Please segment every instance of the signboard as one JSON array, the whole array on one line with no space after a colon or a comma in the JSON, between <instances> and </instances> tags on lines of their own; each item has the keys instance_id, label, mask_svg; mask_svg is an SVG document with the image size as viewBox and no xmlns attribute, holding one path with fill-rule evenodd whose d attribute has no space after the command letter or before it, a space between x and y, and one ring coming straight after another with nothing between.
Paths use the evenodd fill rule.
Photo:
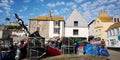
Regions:
<instances>
[{"instance_id":1,"label":"signboard","mask_svg":"<svg viewBox=\"0 0 120 60\"><path fill-rule=\"evenodd\" d=\"M118 35L118 39L120 42L120 35Z\"/></svg>"}]
</instances>

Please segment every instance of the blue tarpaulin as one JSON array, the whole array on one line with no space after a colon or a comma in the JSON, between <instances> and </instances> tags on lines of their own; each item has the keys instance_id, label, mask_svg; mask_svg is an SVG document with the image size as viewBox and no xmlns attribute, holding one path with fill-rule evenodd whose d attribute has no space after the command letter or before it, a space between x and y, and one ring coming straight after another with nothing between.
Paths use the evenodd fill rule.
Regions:
<instances>
[{"instance_id":1,"label":"blue tarpaulin","mask_svg":"<svg viewBox=\"0 0 120 60\"><path fill-rule=\"evenodd\" d=\"M120 35L118 35L118 40L120 40Z\"/></svg>"}]
</instances>

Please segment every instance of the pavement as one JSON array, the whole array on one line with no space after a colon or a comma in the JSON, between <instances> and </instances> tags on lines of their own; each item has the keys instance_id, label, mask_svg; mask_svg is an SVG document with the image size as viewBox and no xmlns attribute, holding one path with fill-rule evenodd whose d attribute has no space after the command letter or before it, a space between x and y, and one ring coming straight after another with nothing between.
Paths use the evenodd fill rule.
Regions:
<instances>
[{"instance_id":1,"label":"pavement","mask_svg":"<svg viewBox=\"0 0 120 60\"><path fill-rule=\"evenodd\" d=\"M109 49L108 50L110 54L109 59L112 60L120 60L120 48L119 50Z\"/></svg>"}]
</instances>

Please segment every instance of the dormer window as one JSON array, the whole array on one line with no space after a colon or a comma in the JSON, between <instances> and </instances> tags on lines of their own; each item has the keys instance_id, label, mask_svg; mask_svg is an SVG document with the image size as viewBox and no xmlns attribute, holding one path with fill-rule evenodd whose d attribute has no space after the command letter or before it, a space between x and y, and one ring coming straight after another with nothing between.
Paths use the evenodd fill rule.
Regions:
<instances>
[{"instance_id":1,"label":"dormer window","mask_svg":"<svg viewBox=\"0 0 120 60\"><path fill-rule=\"evenodd\" d=\"M78 26L78 21L74 21L74 26Z\"/></svg>"}]
</instances>

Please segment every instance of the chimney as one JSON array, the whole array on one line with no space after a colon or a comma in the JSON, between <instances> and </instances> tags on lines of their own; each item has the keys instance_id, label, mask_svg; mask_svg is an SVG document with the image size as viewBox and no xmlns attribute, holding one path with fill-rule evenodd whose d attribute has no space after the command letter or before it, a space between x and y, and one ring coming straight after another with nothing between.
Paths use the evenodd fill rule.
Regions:
<instances>
[{"instance_id":1,"label":"chimney","mask_svg":"<svg viewBox=\"0 0 120 60\"><path fill-rule=\"evenodd\" d=\"M48 17L52 17L51 11L49 11L48 16Z\"/></svg>"},{"instance_id":2,"label":"chimney","mask_svg":"<svg viewBox=\"0 0 120 60\"><path fill-rule=\"evenodd\" d=\"M108 13L103 9L102 9L99 14L99 16L103 17L107 17L108 15Z\"/></svg>"}]
</instances>

